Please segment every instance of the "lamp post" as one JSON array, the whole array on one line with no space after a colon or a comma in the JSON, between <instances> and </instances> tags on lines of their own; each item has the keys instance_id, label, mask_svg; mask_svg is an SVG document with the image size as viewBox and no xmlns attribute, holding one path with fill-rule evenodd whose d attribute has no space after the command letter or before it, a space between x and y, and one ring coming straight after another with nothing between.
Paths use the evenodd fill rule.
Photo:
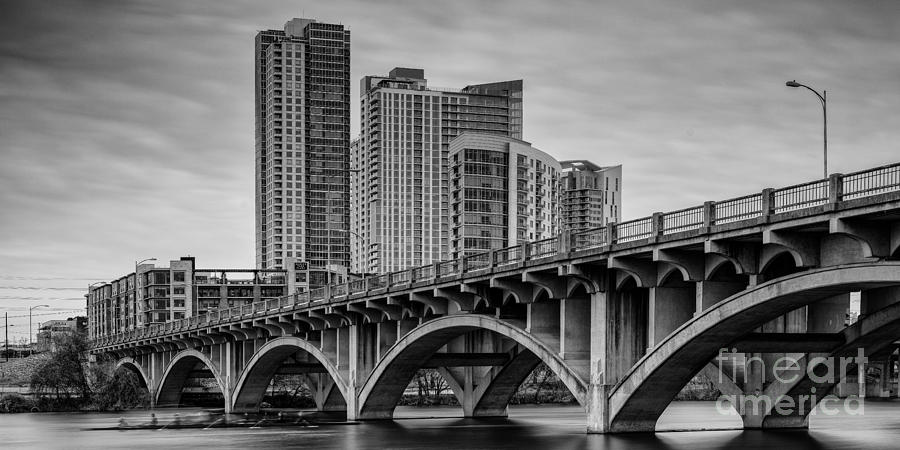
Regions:
<instances>
[{"instance_id":1,"label":"lamp post","mask_svg":"<svg viewBox=\"0 0 900 450\"><path fill-rule=\"evenodd\" d=\"M148 258L139 261L135 261L135 276L137 276L137 270L139 265L145 262L153 261L157 261L157 259L155 258ZM135 287L137 287L137 283L135 283Z\"/></svg>"},{"instance_id":2,"label":"lamp post","mask_svg":"<svg viewBox=\"0 0 900 450\"><path fill-rule=\"evenodd\" d=\"M98 318L93 316L94 309L92 304L91 293L91 289L96 285L101 284L105 284L105 281L98 281L92 283L88 285L87 303L87 310L89 323L92 321L97 322ZM94 332L89 332L92 338L96 337Z\"/></svg>"},{"instance_id":3,"label":"lamp post","mask_svg":"<svg viewBox=\"0 0 900 450\"><path fill-rule=\"evenodd\" d=\"M49 305L37 305L29 308L29 354L33 354L33 339L32 318L32 311L37 308L44 307L49 307Z\"/></svg>"},{"instance_id":4,"label":"lamp post","mask_svg":"<svg viewBox=\"0 0 900 450\"><path fill-rule=\"evenodd\" d=\"M155 258L148 258L140 261L135 261L135 265L134 288L134 298L136 306L140 305L139 292L139 282L138 269L139 265L145 262L154 261L158 260ZM138 320L136 318L135 322Z\"/></svg>"},{"instance_id":5,"label":"lamp post","mask_svg":"<svg viewBox=\"0 0 900 450\"><path fill-rule=\"evenodd\" d=\"M362 252L362 247L364 243L363 240L362 236L356 232L351 230L341 230L351 235L356 237L358 242L356 247L360 254L360 258L362 258L363 257ZM362 264L360 261L360 268L362 268ZM355 169L356 172L362 169ZM348 273L349 275L349 270Z\"/></svg>"},{"instance_id":6,"label":"lamp post","mask_svg":"<svg viewBox=\"0 0 900 450\"><path fill-rule=\"evenodd\" d=\"M821 95L817 91L806 85L796 82L796 80L790 81L786 82L786 86L795 88L800 87L806 88L817 96L822 106L823 112L823 158L824 178L828 178L827 159L827 91L823 90Z\"/></svg>"},{"instance_id":7,"label":"lamp post","mask_svg":"<svg viewBox=\"0 0 900 450\"><path fill-rule=\"evenodd\" d=\"M9 327L12 326L8 324L8 312L4 312L5 320L5 342L4 347L5 359L8 364L9 360L9 345L8 347L9 339L8 335L9 333Z\"/></svg>"}]
</instances>

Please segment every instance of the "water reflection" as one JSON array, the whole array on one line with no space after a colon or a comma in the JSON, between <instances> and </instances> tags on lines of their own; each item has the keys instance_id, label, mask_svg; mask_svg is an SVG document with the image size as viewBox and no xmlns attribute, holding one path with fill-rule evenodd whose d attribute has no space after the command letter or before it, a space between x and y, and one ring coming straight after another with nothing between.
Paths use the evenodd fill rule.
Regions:
<instances>
[{"instance_id":1,"label":"water reflection","mask_svg":"<svg viewBox=\"0 0 900 450\"><path fill-rule=\"evenodd\" d=\"M170 448L181 447L193 449L252 448L354 448L367 449L492 448L511 449L528 448L579 449L702 449L753 448L770 450L780 448L811 449L896 448L900 438L900 403L886 402L867 402L864 416L817 416L812 418L810 430L763 431L741 430L662 432L652 434L584 435L584 415L580 407L532 406L510 408L510 419L459 419L460 410L449 408L397 408L398 420L343 424L321 422L312 426L275 426L231 428L210 427L116 430L120 415L130 424L150 424L150 411L135 411L121 414L25 414L0 416L0 434L3 448ZM674 404L660 420L660 429L680 429L689 424L723 428L733 427L736 417L718 416L711 404L680 402ZM182 423L211 423L222 418L195 410L156 410L158 426L172 423L177 412Z\"/></svg>"}]
</instances>

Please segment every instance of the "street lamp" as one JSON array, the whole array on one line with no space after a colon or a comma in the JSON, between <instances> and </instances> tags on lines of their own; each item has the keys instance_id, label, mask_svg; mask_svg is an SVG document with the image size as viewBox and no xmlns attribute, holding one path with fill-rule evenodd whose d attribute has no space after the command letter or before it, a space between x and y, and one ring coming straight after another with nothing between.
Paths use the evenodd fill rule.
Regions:
<instances>
[{"instance_id":1,"label":"street lamp","mask_svg":"<svg viewBox=\"0 0 900 450\"><path fill-rule=\"evenodd\" d=\"M37 305L29 308L29 354L33 354L33 339L32 318L32 311L37 308L44 307L49 307L49 305Z\"/></svg>"},{"instance_id":2,"label":"street lamp","mask_svg":"<svg viewBox=\"0 0 900 450\"><path fill-rule=\"evenodd\" d=\"M4 351L5 357L7 364L9 361L9 338L8 333L9 335L9 327L14 326L15 325L9 325L8 320L8 313L5 313L5 323L4 327L5 329L5 338Z\"/></svg>"},{"instance_id":3,"label":"street lamp","mask_svg":"<svg viewBox=\"0 0 900 450\"><path fill-rule=\"evenodd\" d=\"M95 285L104 284L107 282L103 281L98 281L90 284L88 286L87 291L88 289L87 300L87 305L89 320L95 320L92 316L91 301L91 290Z\"/></svg>"},{"instance_id":4,"label":"street lamp","mask_svg":"<svg viewBox=\"0 0 900 450\"><path fill-rule=\"evenodd\" d=\"M793 80L786 82L786 86L795 88L800 87L806 88L817 96L823 108L823 154L824 158L823 162L824 174L824 178L828 178L827 159L827 92L823 90L821 95L815 90L810 87Z\"/></svg>"},{"instance_id":5,"label":"street lamp","mask_svg":"<svg viewBox=\"0 0 900 450\"><path fill-rule=\"evenodd\" d=\"M138 269L139 265L145 262L154 261L158 260L155 258L148 258L140 261L135 261L134 289L134 301L136 309L139 304L140 306L139 291L138 287L139 283Z\"/></svg>"},{"instance_id":6,"label":"street lamp","mask_svg":"<svg viewBox=\"0 0 900 450\"><path fill-rule=\"evenodd\" d=\"M137 275L137 269L139 265L145 262L153 261L157 261L157 259L155 258L148 258L140 261L136 261L135 264L135 272Z\"/></svg>"},{"instance_id":7,"label":"street lamp","mask_svg":"<svg viewBox=\"0 0 900 450\"><path fill-rule=\"evenodd\" d=\"M357 245L357 250L359 250L360 255L359 255L361 259L363 257L362 252L362 246L364 245L363 238L360 234L354 231L350 230L339 230L347 233L351 235L356 237L358 242ZM360 262L360 268L362 268L362 262ZM358 171L362 169L356 169Z\"/></svg>"}]
</instances>

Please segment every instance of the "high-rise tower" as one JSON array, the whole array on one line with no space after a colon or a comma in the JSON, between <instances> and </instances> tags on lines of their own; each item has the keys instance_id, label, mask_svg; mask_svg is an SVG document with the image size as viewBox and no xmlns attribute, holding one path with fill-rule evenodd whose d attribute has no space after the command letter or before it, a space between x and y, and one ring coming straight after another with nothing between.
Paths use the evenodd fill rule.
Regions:
<instances>
[{"instance_id":1,"label":"high-rise tower","mask_svg":"<svg viewBox=\"0 0 900 450\"><path fill-rule=\"evenodd\" d=\"M297 285L304 289L329 283L331 273L345 271L349 263L349 228L350 32L341 25L324 23L309 19L292 19L280 30L261 31L256 36L255 54L256 138L256 266L261 269L283 268L292 263L298 271Z\"/></svg>"},{"instance_id":2,"label":"high-rise tower","mask_svg":"<svg viewBox=\"0 0 900 450\"><path fill-rule=\"evenodd\" d=\"M559 233L560 202L559 181L562 166L553 157L524 141L504 136L465 132L450 142L451 216L451 258L455 259L474 254L552 237Z\"/></svg>"},{"instance_id":3,"label":"high-rise tower","mask_svg":"<svg viewBox=\"0 0 900 450\"><path fill-rule=\"evenodd\" d=\"M522 80L468 86L462 89L428 88L423 69L395 68L386 76L365 76L361 82L361 125L359 141L352 154L354 173L352 204L353 271L360 273L383 273L436 262L450 258L449 230L450 225L448 163L449 142L463 131L470 130L522 139Z\"/></svg>"},{"instance_id":4,"label":"high-rise tower","mask_svg":"<svg viewBox=\"0 0 900 450\"><path fill-rule=\"evenodd\" d=\"M621 221L622 165L610 166L603 167L586 160L561 161L562 171L562 195L561 199L562 209L562 229L572 231L577 231L604 226L611 222L617 222Z\"/></svg>"}]
</instances>

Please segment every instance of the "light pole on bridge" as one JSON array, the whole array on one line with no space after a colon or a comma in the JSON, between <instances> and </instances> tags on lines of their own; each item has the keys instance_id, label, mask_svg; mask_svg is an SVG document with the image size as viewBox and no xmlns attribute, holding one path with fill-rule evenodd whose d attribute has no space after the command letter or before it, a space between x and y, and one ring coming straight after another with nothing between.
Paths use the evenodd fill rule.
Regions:
<instances>
[{"instance_id":1,"label":"light pole on bridge","mask_svg":"<svg viewBox=\"0 0 900 450\"><path fill-rule=\"evenodd\" d=\"M147 258L139 261L135 261L134 289L134 298L136 309L139 303L139 276L138 271L139 265L145 262L156 261L158 260L154 257L155 258Z\"/></svg>"},{"instance_id":2,"label":"light pole on bridge","mask_svg":"<svg viewBox=\"0 0 900 450\"><path fill-rule=\"evenodd\" d=\"M34 309L42 307L49 307L49 305L37 305L29 308L29 355L33 354L33 338L32 317L32 313Z\"/></svg>"},{"instance_id":3,"label":"light pole on bridge","mask_svg":"<svg viewBox=\"0 0 900 450\"><path fill-rule=\"evenodd\" d=\"M823 177L828 179L827 158L827 91L823 90L821 95L817 91L806 85L797 82L793 80L786 82L786 86L795 88L800 87L806 88L817 96L822 106L823 112L823 154L824 158L823 163L824 173Z\"/></svg>"},{"instance_id":4,"label":"light pole on bridge","mask_svg":"<svg viewBox=\"0 0 900 450\"><path fill-rule=\"evenodd\" d=\"M357 238L357 244L356 246L359 251L359 256L361 260L363 256L362 253L363 253L362 248L364 243L362 236L358 233L351 230L347 229L345 230L338 230L336 231L344 232L348 234ZM350 172L357 172L361 171L361 169L351 169ZM360 268L362 268L362 263L360 260ZM348 269L348 275L350 273Z\"/></svg>"},{"instance_id":5,"label":"light pole on bridge","mask_svg":"<svg viewBox=\"0 0 900 450\"><path fill-rule=\"evenodd\" d=\"M87 288L88 292L87 296L87 311L89 324L92 321L96 321L96 319L92 313L92 308L95 307L92 303L91 294L91 289L95 286L101 284L105 284L105 281L95 281L97 282L90 283ZM40 325L39 328L40 331Z\"/></svg>"},{"instance_id":6,"label":"light pole on bridge","mask_svg":"<svg viewBox=\"0 0 900 450\"><path fill-rule=\"evenodd\" d=\"M8 320L8 312L4 312L5 322L5 326L4 324L5 332L5 338L4 349L5 359L8 364L9 360L9 327L14 325L9 325Z\"/></svg>"}]
</instances>

